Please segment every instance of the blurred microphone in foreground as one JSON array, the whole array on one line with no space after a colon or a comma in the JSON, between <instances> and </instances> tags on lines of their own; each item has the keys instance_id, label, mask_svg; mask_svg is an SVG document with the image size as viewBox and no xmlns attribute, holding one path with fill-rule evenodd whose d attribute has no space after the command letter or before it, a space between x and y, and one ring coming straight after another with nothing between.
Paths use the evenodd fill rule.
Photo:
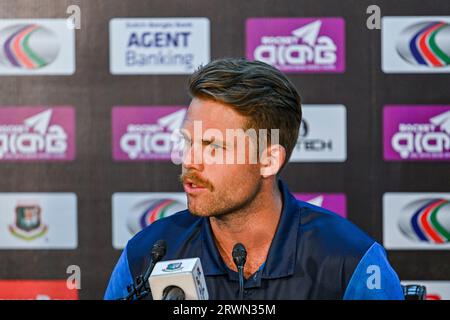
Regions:
<instances>
[{"instance_id":1,"label":"blurred microphone in foreground","mask_svg":"<svg viewBox=\"0 0 450 320\"><path fill-rule=\"evenodd\" d=\"M149 281L154 301L155 300L208 300L209 296L201 263L199 258L190 258L192 259L187 259L164 261L157 263L150 277Z\"/></svg>"}]
</instances>

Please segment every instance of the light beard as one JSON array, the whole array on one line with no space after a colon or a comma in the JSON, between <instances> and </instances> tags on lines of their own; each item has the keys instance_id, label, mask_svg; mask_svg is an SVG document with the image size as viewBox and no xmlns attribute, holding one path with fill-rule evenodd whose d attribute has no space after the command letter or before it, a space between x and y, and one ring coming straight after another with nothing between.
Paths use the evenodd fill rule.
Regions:
<instances>
[{"instance_id":1,"label":"light beard","mask_svg":"<svg viewBox=\"0 0 450 320\"><path fill-rule=\"evenodd\" d=\"M221 197L220 203L209 203L209 208L202 208L199 210L193 210L189 204L189 195L188 198L188 208L191 213L196 216L201 217L212 217L220 221L224 222L233 220L239 217L247 216L252 207L254 207L254 203L257 199L261 191L262 187L262 183L260 180L248 197L244 199L233 203L229 200L225 201L222 200L230 197ZM232 205L228 204L232 203Z\"/></svg>"}]
</instances>

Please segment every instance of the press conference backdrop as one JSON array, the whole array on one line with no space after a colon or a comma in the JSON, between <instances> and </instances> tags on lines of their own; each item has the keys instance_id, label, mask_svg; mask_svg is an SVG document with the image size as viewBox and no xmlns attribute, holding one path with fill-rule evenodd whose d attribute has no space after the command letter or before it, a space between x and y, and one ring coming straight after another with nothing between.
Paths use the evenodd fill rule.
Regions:
<instances>
[{"instance_id":1,"label":"press conference backdrop","mask_svg":"<svg viewBox=\"0 0 450 320\"><path fill-rule=\"evenodd\" d=\"M186 202L178 178L181 168L170 161L170 134L181 124L189 99L186 90L187 75L199 65L221 57L243 57L265 61L285 72L297 87L303 99L304 115L299 140L290 162L281 175L298 198L331 209L354 222L387 248L390 261L403 281L427 284L430 299L450 299L450 89L450 3L446 1L333 1L329 0L261 1L170 1L164 0L104 1L0 0L0 298L100 299L121 250L131 236L153 221L185 208ZM70 16L80 19L79 29L69 29L65 20ZM377 29L376 8L369 5L378 5L383 20Z\"/></svg>"}]
</instances>

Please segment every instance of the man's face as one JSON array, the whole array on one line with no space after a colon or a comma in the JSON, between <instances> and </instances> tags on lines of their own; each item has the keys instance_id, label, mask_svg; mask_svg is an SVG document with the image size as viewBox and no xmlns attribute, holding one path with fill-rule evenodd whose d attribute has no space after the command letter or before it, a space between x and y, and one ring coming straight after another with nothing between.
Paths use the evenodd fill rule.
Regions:
<instances>
[{"instance_id":1,"label":"man's face","mask_svg":"<svg viewBox=\"0 0 450 320\"><path fill-rule=\"evenodd\" d=\"M250 139L245 139L244 145L237 142L236 136L227 140L227 133L234 132L238 129L245 129L246 119L228 106L218 102L194 98L191 102L182 129L185 140L185 154L183 158L182 173L181 179L188 199L188 207L191 213L200 216L219 216L231 213L244 207L253 200L261 189L262 181L259 164L250 160L250 154L255 151L256 143ZM237 161L243 157L246 161Z\"/></svg>"}]
</instances>

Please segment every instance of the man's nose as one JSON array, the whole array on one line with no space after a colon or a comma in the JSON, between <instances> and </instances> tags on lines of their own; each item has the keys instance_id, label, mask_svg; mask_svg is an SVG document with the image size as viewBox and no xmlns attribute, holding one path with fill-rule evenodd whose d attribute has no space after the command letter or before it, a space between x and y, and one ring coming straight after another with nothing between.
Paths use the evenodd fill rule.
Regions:
<instances>
[{"instance_id":1,"label":"man's nose","mask_svg":"<svg viewBox=\"0 0 450 320\"><path fill-rule=\"evenodd\" d=\"M200 171L202 171L204 167L203 165L202 152L202 147L201 143L193 143L191 144L186 144L183 154L182 163L183 168L187 170L191 170L192 169Z\"/></svg>"}]
</instances>

